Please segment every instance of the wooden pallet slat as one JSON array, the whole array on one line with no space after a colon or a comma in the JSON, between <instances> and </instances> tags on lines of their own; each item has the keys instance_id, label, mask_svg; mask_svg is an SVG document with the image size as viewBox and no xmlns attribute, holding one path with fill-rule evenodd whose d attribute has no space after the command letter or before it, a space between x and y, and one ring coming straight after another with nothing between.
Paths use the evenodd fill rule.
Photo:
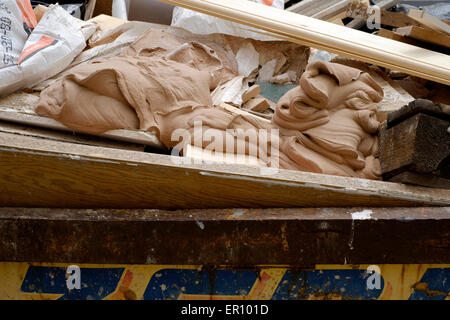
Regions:
<instances>
[{"instance_id":1,"label":"wooden pallet slat","mask_svg":"<svg viewBox=\"0 0 450 320\"><path fill-rule=\"evenodd\" d=\"M288 170L281 170L270 175L262 175L260 167L217 163L179 163L187 158L83 145L4 133L0 137L0 206L79 208L144 208L177 209L248 207L246 208L277 207L372 206L382 207L399 206L431 206L450 205L450 191L385 182Z\"/></svg>"}]
</instances>

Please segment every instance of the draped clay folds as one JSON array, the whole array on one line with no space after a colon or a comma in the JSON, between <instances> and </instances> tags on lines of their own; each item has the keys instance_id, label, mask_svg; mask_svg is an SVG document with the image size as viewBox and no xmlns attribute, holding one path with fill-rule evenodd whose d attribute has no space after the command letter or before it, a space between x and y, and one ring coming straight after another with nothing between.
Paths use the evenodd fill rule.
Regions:
<instances>
[{"instance_id":1,"label":"draped clay folds","mask_svg":"<svg viewBox=\"0 0 450 320\"><path fill-rule=\"evenodd\" d=\"M196 122L201 121L203 128L215 130L219 133L229 129L279 129L279 168L372 179L379 179L381 172L377 157L378 147L377 134L379 123L375 118L376 103L383 99L383 91L369 75L357 69L338 64L317 61L309 64L301 78L298 86L286 93L278 102L271 124L245 115L237 115L217 106L213 106L210 92L220 85L238 76L235 57L218 46L179 38L159 30L151 30L116 57L76 67L65 77L42 92L36 111L40 115L55 119L75 130L88 133L99 133L114 129L137 129L149 131L157 135L163 144L172 149L179 141L172 141L172 134L177 128L192 131ZM259 155L268 155L269 146L256 143L260 150ZM265 156L260 157L270 165ZM224 137L222 142L225 147L226 142ZM202 142L203 147L209 143Z\"/></svg>"}]
</instances>

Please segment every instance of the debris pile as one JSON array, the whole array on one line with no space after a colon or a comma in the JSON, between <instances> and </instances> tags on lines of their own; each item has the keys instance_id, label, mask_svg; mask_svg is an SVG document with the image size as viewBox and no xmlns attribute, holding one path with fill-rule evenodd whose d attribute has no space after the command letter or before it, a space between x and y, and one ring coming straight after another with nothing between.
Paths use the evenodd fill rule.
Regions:
<instances>
[{"instance_id":1,"label":"debris pile","mask_svg":"<svg viewBox=\"0 0 450 320\"><path fill-rule=\"evenodd\" d=\"M2 43L3 66L0 70L0 94L6 96L0 102L0 120L13 121L54 129L72 130L93 135L105 134L131 142L143 142L135 136L142 135L149 145L160 153L171 153L180 143L171 136L178 129L192 132L197 122L202 122L204 128L224 132L229 129L276 129L280 131L278 166L282 168L345 176L378 179L382 176L377 136L380 123L387 120L390 114L419 98L428 99L434 104L449 105L450 61L447 53L450 46L450 23L442 16L433 15L437 5L425 10L397 1L324 1L310 0L282 2L246 1L239 5L237 0L164 1L175 5L171 26L119 19L105 15L92 16L95 10L88 5L79 12L56 5L36 5L32 11L30 0L7 0L2 12L16 12L10 30L15 36L13 50ZM242 150L226 148L226 134L215 144L223 146L216 152L255 157L251 163L271 167L269 145L253 142L259 151L255 156L249 150L252 141ZM178 154L185 157L200 154L214 144L187 139ZM35 101L33 106L17 108L17 103L9 104L13 96L25 101ZM26 9L26 15L18 14Z\"/></svg>"}]
</instances>

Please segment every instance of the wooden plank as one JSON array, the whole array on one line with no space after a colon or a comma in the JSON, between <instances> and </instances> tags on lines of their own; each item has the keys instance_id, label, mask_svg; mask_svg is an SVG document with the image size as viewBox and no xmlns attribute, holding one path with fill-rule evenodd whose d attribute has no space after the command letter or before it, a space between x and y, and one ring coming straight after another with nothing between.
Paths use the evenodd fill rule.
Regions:
<instances>
[{"instance_id":1,"label":"wooden plank","mask_svg":"<svg viewBox=\"0 0 450 320\"><path fill-rule=\"evenodd\" d=\"M408 11L408 16L419 22L429 28L438 32L443 32L447 34L450 34L450 25L441 21L441 20L431 15L424 11L412 9Z\"/></svg>"},{"instance_id":2,"label":"wooden plank","mask_svg":"<svg viewBox=\"0 0 450 320\"><path fill-rule=\"evenodd\" d=\"M17 112L18 109L0 106L0 120L5 121L37 127L67 132L74 132L74 130L65 126L57 121L53 119L37 116L32 109L27 111L27 113L23 112ZM164 150L166 149L155 135L144 131L136 130L128 130L121 129L117 130L112 130L95 136L106 138L114 140L138 144L147 145L157 149Z\"/></svg>"},{"instance_id":3,"label":"wooden plank","mask_svg":"<svg viewBox=\"0 0 450 320\"><path fill-rule=\"evenodd\" d=\"M347 4L351 1L340 1L340 2L330 6L316 14L312 15L311 17L318 19L326 20L333 19L338 15L342 14L340 13L345 13L346 8Z\"/></svg>"},{"instance_id":4,"label":"wooden plank","mask_svg":"<svg viewBox=\"0 0 450 320\"><path fill-rule=\"evenodd\" d=\"M260 207L308 207L337 206L341 207L364 206L388 207L393 206L450 205L450 190L444 190L410 186L401 184L288 170L280 170L269 175L262 175L261 168L241 165L213 164L180 163L185 158L123 150L118 151L108 148L88 146L2 133L0 137L0 206L21 207L96 208L159 208L164 209Z\"/></svg>"},{"instance_id":5,"label":"wooden plank","mask_svg":"<svg viewBox=\"0 0 450 320\"><path fill-rule=\"evenodd\" d=\"M336 24L343 25L345 24L342 21L342 19L346 18L347 16L345 11L341 11L341 12L335 15L333 15L328 18L324 19L325 20Z\"/></svg>"},{"instance_id":6,"label":"wooden plank","mask_svg":"<svg viewBox=\"0 0 450 320\"><path fill-rule=\"evenodd\" d=\"M250 113L250 110L241 109L225 103L222 103L220 106L226 110L227 110L235 114L239 114L244 115L248 117L254 117L254 118L264 122L270 123L270 120L266 119L256 115Z\"/></svg>"},{"instance_id":7,"label":"wooden plank","mask_svg":"<svg viewBox=\"0 0 450 320\"><path fill-rule=\"evenodd\" d=\"M419 22L407 16L406 14L400 13L385 10L381 10L381 24L384 25L395 27L416 26L423 27L423 25Z\"/></svg>"},{"instance_id":8,"label":"wooden plank","mask_svg":"<svg viewBox=\"0 0 450 320\"><path fill-rule=\"evenodd\" d=\"M25 126L17 124L0 121L0 133L10 133L20 135L46 139L65 142L87 145L97 146L137 151L143 152L145 149L144 145L133 144L129 143L116 141L95 136L71 133L52 130L38 128L30 126Z\"/></svg>"},{"instance_id":9,"label":"wooden plank","mask_svg":"<svg viewBox=\"0 0 450 320\"><path fill-rule=\"evenodd\" d=\"M299 2L286 9L286 10L304 15L310 16L321 11L325 9L331 5L334 5L340 2L343 2L343 0L303 0Z\"/></svg>"},{"instance_id":10,"label":"wooden plank","mask_svg":"<svg viewBox=\"0 0 450 320\"><path fill-rule=\"evenodd\" d=\"M386 38L405 43L419 47L422 46L420 42L414 39L405 36L396 32L381 28L377 31L377 35Z\"/></svg>"},{"instance_id":11,"label":"wooden plank","mask_svg":"<svg viewBox=\"0 0 450 320\"><path fill-rule=\"evenodd\" d=\"M249 111L263 112L270 108L270 106L266 98L262 97L263 96L259 96L251 99L243 105L243 108L246 109L251 110Z\"/></svg>"},{"instance_id":12,"label":"wooden plank","mask_svg":"<svg viewBox=\"0 0 450 320\"><path fill-rule=\"evenodd\" d=\"M397 28L395 32L399 34L425 42L429 43L448 48L450 49L450 36L443 33L414 26L405 27Z\"/></svg>"},{"instance_id":13,"label":"wooden plank","mask_svg":"<svg viewBox=\"0 0 450 320\"><path fill-rule=\"evenodd\" d=\"M196 159L200 160L205 163L210 162L226 163L233 164L240 164L265 167L265 164L256 157L240 154L229 154L215 151L213 152L191 145L187 145L184 151L184 156L188 158Z\"/></svg>"},{"instance_id":14,"label":"wooden plank","mask_svg":"<svg viewBox=\"0 0 450 320\"><path fill-rule=\"evenodd\" d=\"M302 266L313 266L317 264L401 264L450 263L450 240L448 234L450 227L450 207L394 208L359 208L252 209L184 210L169 211L157 210L122 210L92 209L82 210L35 208L0 208L0 260L56 263L137 264L197 265L208 266L222 265L233 266L279 265ZM357 218L362 211L366 213L366 220Z\"/></svg>"},{"instance_id":15,"label":"wooden plank","mask_svg":"<svg viewBox=\"0 0 450 320\"><path fill-rule=\"evenodd\" d=\"M450 56L369 34L316 19L299 15L292 12L277 9L255 3L232 0L225 2L217 0L163 0L163 2L184 7L232 21L259 28L272 32L277 36L295 42L378 65L446 84L450 84Z\"/></svg>"},{"instance_id":16,"label":"wooden plank","mask_svg":"<svg viewBox=\"0 0 450 320\"><path fill-rule=\"evenodd\" d=\"M376 34L383 37L404 43L406 43L411 45L429 50L431 50L445 54L449 50L445 46L427 41L428 42L411 37L398 33L396 28L394 31L387 30L382 28L377 31ZM440 33L440 35L445 36L444 34ZM435 31L429 30L433 33ZM397 29L403 29L402 27ZM431 40L435 43L436 41Z\"/></svg>"},{"instance_id":17,"label":"wooden plank","mask_svg":"<svg viewBox=\"0 0 450 320\"><path fill-rule=\"evenodd\" d=\"M98 26L98 30L101 31L109 30L121 25L127 22L126 20L121 19L107 15L103 14L101 14L89 20L89 22L95 22Z\"/></svg>"},{"instance_id":18,"label":"wooden plank","mask_svg":"<svg viewBox=\"0 0 450 320\"><path fill-rule=\"evenodd\" d=\"M348 4L352 1L350 0L304 0L288 8L287 11L293 12L307 16L325 20L329 19L345 11Z\"/></svg>"}]
</instances>

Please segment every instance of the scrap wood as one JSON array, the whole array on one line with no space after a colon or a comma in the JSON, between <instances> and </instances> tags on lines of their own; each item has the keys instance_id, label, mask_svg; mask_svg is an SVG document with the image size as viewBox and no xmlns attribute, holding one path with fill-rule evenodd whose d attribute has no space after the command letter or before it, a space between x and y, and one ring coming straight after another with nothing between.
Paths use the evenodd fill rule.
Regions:
<instances>
[{"instance_id":1,"label":"scrap wood","mask_svg":"<svg viewBox=\"0 0 450 320\"><path fill-rule=\"evenodd\" d=\"M423 28L428 30L432 30L420 22L403 13L389 11L385 9L381 9L381 18L380 22L382 26L383 25L393 27L401 27L414 26ZM358 18L363 20L367 20L370 16L369 7L363 3L355 1L348 5L346 13L348 17ZM444 20L440 20L448 25L450 22ZM351 27L351 24L346 25Z\"/></svg>"},{"instance_id":2,"label":"scrap wood","mask_svg":"<svg viewBox=\"0 0 450 320\"><path fill-rule=\"evenodd\" d=\"M248 109L252 111L259 112L263 112L270 108L270 106L268 102L264 97L260 96L253 98L244 104L244 109Z\"/></svg>"},{"instance_id":3,"label":"scrap wood","mask_svg":"<svg viewBox=\"0 0 450 320\"><path fill-rule=\"evenodd\" d=\"M245 91L242 95L242 99L243 103L245 103L251 99L254 98L260 94L261 90L260 86L258 85L253 85Z\"/></svg>"},{"instance_id":4,"label":"scrap wood","mask_svg":"<svg viewBox=\"0 0 450 320\"><path fill-rule=\"evenodd\" d=\"M341 55L357 59L445 84L450 84L450 60L449 56L380 37L312 18L254 3L231 0L225 2L217 0L161 0L167 3L184 7L232 21L273 32L275 36L298 43Z\"/></svg>"},{"instance_id":5,"label":"scrap wood","mask_svg":"<svg viewBox=\"0 0 450 320\"><path fill-rule=\"evenodd\" d=\"M413 19L419 22L425 26L435 31L450 34L450 25L431 15L424 11L412 9L408 11L408 16Z\"/></svg>"},{"instance_id":6,"label":"scrap wood","mask_svg":"<svg viewBox=\"0 0 450 320\"><path fill-rule=\"evenodd\" d=\"M414 26L419 26L423 27L423 25L419 22L411 18L405 14L401 13L384 10L382 10L381 13L381 24L384 25L395 27Z\"/></svg>"},{"instance_id":7,"label":"scrap wood","mask_svg":"<svg viewBox=\"0 0 450 320\"><path fill-rule=\"evenodd\" d=\"M262 121L268 123L271 121L267 119L257 115L251 113L249 110L241 109L225 103L223 103L219 106L230 112L234 114L238 114L247 116L252 117L257 120Z\"/></svg>"},{"instance_id":8,"label":"scrap wood","mask_svg":"<svg viewBox=\"0 0 450 320\"><path fill-rule=\"evenodd\" d=\"M323 20L332 21L336 19L339 15L345 14L346 5L347 5L349 1L345 0L330 6L324 10L312 16L314 18L320 19Z\"/></svg>"},{"instance_id":9,"label":"scrap wood","mask_svg":"<svg viewBox=\"0 0 450 320\"><path fill-rule=\"evenodd\" d=\"M387 121L380 130L380 158L383 175L383 179L392 181L419 184L425 186L446 188L450 190L450 136L447 131L450 125L450 106L435 105L429 100L418 99L389 115Z\"/></svg>"},{"instance_id":10,"label":"scrap wood","mask_svg":"<svg viewBox=\"0 0 450 320\"><path fill-rule=\"evenodd\" d=\"M440 46L446 47L450 49L450 36L443 33L415 26L408 26L404 27L398 28L394 31L398 34L412 38L422 41Z\"/></svg>"},{"instance_id":11,"label":"scrap wood","mask_svg":"<svg viewBox=\"0 0 450 320\"><path fill-rule=\"evenodd\" d=\"M230 153L223 152L212 150L202 148L188 144L183 151L183 156L189 158L194 159L198 159L202 162L208 163L212 162L232 164L250 165L252 166L265 167L266 165L263 161L256 157L249 155Z\"/></svg>"},{"instance_id":12,"label":"scrap wood","mask_svg":"<svg viewBox=\"0 0 450 320\"><path fill-rule=\"evenodd\" d=\"M98 30L101 31L109 30L114 28L127 22L126 20L121 19L107 15L103 14L101 14L87 21L91 22L95 22L98 26Z\"/></svg>"},{"instance_id":13,"label":"scrap wood","mask_svg":"<svg viewBox=\"0 0 450 320\"><path fill-rule=\"evenodd\" d=\"M288 8L287 11L289 11L315 18L325 20L335 20L334 17L345 11L348 4L352 0L304 0Z\"/></svg>"},{"instance_id":14,"label":"scrap wood","mask_svg":"<svg viewBox=\"0 0 450 320\"><path fill-rule=\"evenodd\" d=\"M67 132L74 132L74 130L65 126L57 121L53 119L38 116L34 111L18 112L17 109L3 106L0 106L0 120L10 122L22 124L37 127ZM138 144L147 145L160 150L164 150L166 149L155 135L148 132L137 130L131 130L119 129L117 130L111 130L101 134L95 135L97 136L114 140Z\"/></svg>"},{"instance_id":15,"label":"scrap wood","mask_svg":"<svg viewBox=\"0 0 450 320\"><path fill-rule=\"evenodd\" d=\"M392 31L382 28L378 30L375 34L382 37L405 43L426 49L432 50L436 52L440 52L444 54L449 50L448 42L450 39L448 36L442 33L438 33L432 30L412 26L410 27L403 27L395 29ZM410 28L416 28L413 30Z\"/></svg>"},{"instance_id":16,"label":"scrap wood","mask_svg":"<svg viewBox=\"0 0 450 320\"><path fill-rule=\"evenodd\" d=\"M414 39L398 33L397 32L381 28L375 33L379 36L397 41L405 43L419 47L422 47L421 43L418 41Z\"/></svg>"},{"instance_id":17,"label":"scrap wood","mask_svg":"<svg viewBox=\"0 0 450 320\"><path fill-rule=\"evenodd\" d=\"M327 0L329 1L323 0L303 0L287 8L286 10L304 15L311 16L329 6L344 1L342 0Z\"/></svg>"},{"instance_id":18,"label":"scrap wood","mask_svg":"<svg viewBox=\"0 0 450 320\"><path fill-rule=\"evenodd\" d=\"M116 141L111 139L107 139L95 136L80 134L73 134L73 132L66 132L39 128L10 122L0 121L0 134L6 133L27 136L49 140L73 143L78 144L112 148L145 152L145 145L135 144L126 142Z\"/></svg>"},{"instance_id":19,"label":"scrap wood","mask_svg":"<svg viewBox=\"0 0 450 320\"><path fill-rule=\"evenodd\" d=\"M450 105L450 90L449 86L441 84L424 79L419 78L411 76L407 76L394 80L394 82L406 91L412 96L416 99L426 99L432 101L436 104L446 105Z\"/></svg>"}]
</instances>

